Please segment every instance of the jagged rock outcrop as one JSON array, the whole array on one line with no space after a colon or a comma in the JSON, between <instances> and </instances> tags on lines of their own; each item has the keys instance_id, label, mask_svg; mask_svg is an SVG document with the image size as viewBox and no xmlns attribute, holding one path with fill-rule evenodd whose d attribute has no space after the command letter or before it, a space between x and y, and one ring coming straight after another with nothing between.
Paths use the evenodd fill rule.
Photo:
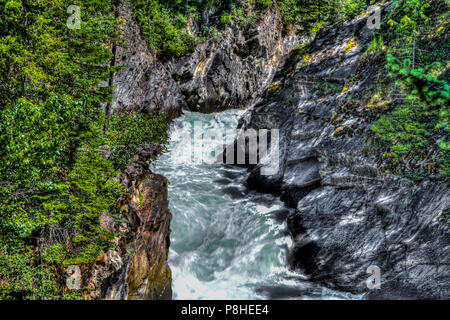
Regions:
<instances>
[{"instance_id":1,"label":"jagged rock outcrop","mask_svg":"<svg viewBox=\"0 0 450 320\"><path fill-rule=\"evenodd\" d=\"M114 241L116 247L98 257L95 263L81 266L79 274L74 274L79 284L78 289L85 287L90 287L85 298L90 299L120 300L124 299L137 300L159 300L172 298L172 280L170 268L167 262L170 243L170 225L172 216L168 208L167 179L160 175L152 173L148 168L148 160L154 157L161 152L161 148L149 142L139 148L138 153L119 177L120 181L127 189L127 198L119 200L117 205L120 212L118 218L114 219L109 215L104 214L101 218L101 226L106 230L113 232L118 235Z\"/></svg>"},{"instance_id":2,"label":"jagged rock outcrop","mask_svg":"<svg viewBox=\"0 0 450 320\"><path fill-rule=\"evenodd\" d=\"M299 57L296 50L274 77L274 82L264 94L263 99L245 113L239 124L241 129L279 129L279 172L271 175L263 175L260 170L271 163L262 161L256 165L249 166L250 174L248 180L249 187L265 192L279 193L284 201L297 210L287 220L294 242L289 258L291 266L302 271L312 280L334 289L360 294L367 298L425 298L446 299L450 298L450 234L448 217L444 213L450 205L450 191L448 182L435 182L425 181L418 185L382 172L371 154L366 150L365 133L369 130L370 118L357 98L374 80L376 66L363 61L363 47L367 45L373 31L366 26L367 17L361 16L352 21L341 23L319 33L310 45L311 54ZM367 271L372 265L381 271L381 289L369 289L366 282L372 274ZM314 90L321 82L332 82L337 90L322 96ZM272 149L267 156L274 154Z\"/></svg>"},{"instance_id":3,"label":"jagged rock outcrop","mask_svg":"<svg viewBox=\"0 0 450 320\"><path fill-rule=\"evenodd\" d=\"M171 272L167 262L170 243L170 225L172 216L168 208L167 179L160 175L148 171L148 160L157 155L162 150L150 143L139 149L139 152L133 161L129 163L125 171L120 177L122 184L128 188L129 197L122 205L122 213L129 222L125 227L123 248L131 254L119 271L105 282L105 299L157 300L162 299L171 299L172 295L171 282Z\"/></svg>"},{"instance_id":4,"label":"jagged rock outcrop","mask_svg":"<svg viewBox=\"0 0 450 320\"><path fill-rule=\"evenodd\" d=\"M218 111L230 108L244 108L252 105L268 84L272 78L277 65L285 51L282 34L282 21L278 8L274 7L263 14L261 20L247 28L242 28L237 22L233 22L227 30L226 35L223 40L217 41L209 40L199 45L192 55L174 62L172 68L173 77L179 84L188 107L193 111L208 112Z\"/></svg>"},{"instance_id":5,"label":"jagged rock outcrop","mask_svg":"<svg viewBox=\"0 0 450 320\"><path fill-rule=\"evenodd\" d=\"M114 93L113 91L112 110L119 112L162 112L173 118L179 115L181 110L185 105L184 99L178 85L172 78L171 73L163 63L149 49L145 41L142 37L138 26L132 15L132 11L128 1L118 1L117 15L125 21L121 37L125 43L117 45L114 49L114 66L120 66L123 68L115 73L113 77Z\"/></svg>"},{"instance_id":6,"label":"jagged rock outcrop","mask_svg":"<svg viewBox=\"0 0 450 320\"><path fill-rule=\"evenodd\" d=\"M125 41L125 45L119 44L113 50L115 55L114 66L123 66L123 69L114 74L112 83L114 87L112 110L119 112L135 111L140 112L164 112L171 118L178 116L183 108L203 112L212 112L232 108L246 108L253 104L270 82L278 64L288 49L296 45L298 41L296 37L283 38L281 17L277 7L267 10L257 22L247 27L241 27L236 21L231 24L222 40L208 40L198 45L194 53L186 57L158 59L154 53L150 52L140 33L139 27L133 17L128 1L119 1L118 14L125 22L122 37ZM193 33L197 29L191 18ZM212 12L207 11L206 18Z\"/></svg>"}]
</instances>

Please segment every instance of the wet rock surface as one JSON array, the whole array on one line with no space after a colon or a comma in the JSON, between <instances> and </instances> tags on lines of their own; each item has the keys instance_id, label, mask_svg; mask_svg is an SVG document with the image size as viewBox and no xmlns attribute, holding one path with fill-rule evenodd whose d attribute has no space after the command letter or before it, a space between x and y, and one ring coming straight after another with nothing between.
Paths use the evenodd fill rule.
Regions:
<instances>
[{"instance_id":1,"label":"wet rock surface","mask_svg":"<svg viewBox=\"0 0 450 320\"><path fill-rule=\"evenodd\" d=\"M306 62L298 61L295 53L288 58L283 69L278 71L271 86L265 92L262 99L245 113L239 124L240 129L279 129L279 171L272 175L263 175L260 170L270 164L249 165L248 187L264 192L278 193L287 204L297 209L287 220L294 242L289 258L292 268L300 270L312 280L333 289L359 294L368 299L414 299L419 298L446 299L450 298L450 238L448 218L443 212L450 206L450 191L448 182L435 182L425 181L418 185L382 172L366 147L365 136L370 124L364 113L346 109L350 95L363 91L375 75L371 68L360 63L363 56L362 47L366 46L373 30L366 28L366 19L363 15L352 21L339 24L321 32L311 44L311 53ZM335 83L339 90L320 97L314 90L314 85L325 81ZM381 289L369 289L367 283L372 265L380 269Z\"/></svg>"}]
</instances>

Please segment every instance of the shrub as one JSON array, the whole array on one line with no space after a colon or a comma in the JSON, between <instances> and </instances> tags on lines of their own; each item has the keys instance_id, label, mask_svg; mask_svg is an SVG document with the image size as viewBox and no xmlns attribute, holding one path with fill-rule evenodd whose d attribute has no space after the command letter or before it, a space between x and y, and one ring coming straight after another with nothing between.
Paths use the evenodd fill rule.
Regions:
<instances>
[{"instance_id":1,"label":"shrub","mask_svg":"<svg viewBox=\"0 0 450 320\"><path fill-rule=\"evenodd\" d=\"M166 54L176 56L180 56L185 55L193 51L200 40L194 36L189 34L185 29L187 21L184 15L175 13L168 8L162 5L161 1L155 0L133 0L132 3L134 15L140 26L141 31L150 49L159 54Z\"/></svg>"},{"instance_id":2,"label":"shrub","mask_svg":"<svg viewBox=\"0 0 450 320\"><path fill-rule=\"evenodd\" d=\"M146 114L142 114L130 113L131 114L117 115L113 115L111 119L110 130L107 134L107 140L111 150L111 154L109 158L116 168L123 169L127 163L135 153L137 148L141 143L150 141L160 144L164 146L168 141L168 128L165 115L161 113L157 117L152 117Z\"/></svg>"},{"instance_id":3,"label":"shrub","mask_svg":"<svg viewBox=\"0 0 450 320\"><path fill-rule=\"evenodd\" d=\"M257 7L259 9L266 9L272 7L273 3L272 0L252 0L251 3Z\"/></svg>"},{"instance_id":4,"label":"shrub","mask_svg":"<svg viewBox=\"0 0 450 320\"><path fill-rule=\"evenodd\" d=\"M373 123L372 127L375 137L377 149L381 150L384 159L392 171L418 181L426 177L433 178L450 178L449 166L450 162L450 154L448 148L448 134L450 118L450 88L445 75L445 65L448 65L448 43L443 42L433 39L432 35L439 37L439 29L444 27L430 23L441 15L441 1L410 0L397 3L393 10L387 18L388 23L375 38L370 50L375 51L382 45L387 52L386 59L386 68L388 72L388 78L382 77L384 86L396 91L396 96L403 95L392 111L383 115ZM391 91L386 93L391 96Z\"/></svg>"}]
</instances>

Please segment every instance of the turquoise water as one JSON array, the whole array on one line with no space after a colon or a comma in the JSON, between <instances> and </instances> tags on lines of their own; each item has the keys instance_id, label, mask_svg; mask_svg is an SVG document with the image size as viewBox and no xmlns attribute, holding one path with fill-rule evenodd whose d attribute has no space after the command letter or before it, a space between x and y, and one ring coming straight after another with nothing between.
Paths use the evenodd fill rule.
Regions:
<instances>
[{"instance_id":1,"label":"turquoise water","mask_svg":"<svg viewBox=\"0 0 450 320\"><path fill-rule=\"evenodd\" d=\"M169 205L173 216L169 262L173 275L173 290L175 299L256 299L279 298L322 298L330 296L325 290L310 283L301 274L290 271L287 267L286 254L291 242L285 221L289 211L277 197L250 191L245 187L245 181L248 174L246 169L228 165L208 164L193 160L201 152L199 148L203 145L203 154L213 155L216 147L225 143L217 136L209 138L204 136L203 143L191 144L195 125L203 133L212 129L226 133L229 142L233 140L238 120L244 111L236 110L229 110L221 113L205 114L187 112L172 124L168 152L151 165L152 171L165 175L169 181Z\"/></svg>"}]
</instances>

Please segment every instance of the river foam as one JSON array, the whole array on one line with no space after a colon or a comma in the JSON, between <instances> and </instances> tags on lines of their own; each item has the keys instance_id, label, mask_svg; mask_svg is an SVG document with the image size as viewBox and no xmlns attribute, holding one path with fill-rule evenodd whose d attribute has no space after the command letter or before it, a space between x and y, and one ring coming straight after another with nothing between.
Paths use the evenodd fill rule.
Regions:
<instances>
[{"instance_id":1,"label":"river foam","mask_svg":"<svg viewBox=\"0 0 450 320\"><path fill-rule=\"evenodd\" d=\"M287 251L292 242L288 233L285 218L291 211L276 196L258 193L247 189L245 183L248 174L245 168L227 165L208 164L192 161L196 147L190 148L192 142L186 132L193 136L195 122L202 122L202 129L226 130L228 135L233 132L243 111L239 110L229 110L220 113L206 114L187 112L172 123L168 151L150 166L153 171L165 175L169 181L169 193L170 209L173 215L169 263L173 273L173 290L175 299L248 299L326 297L330 295L322 289L310 283L300 274L290 271L287 266ZM224 144L222 140L209 137L203 140L203 151L212 152L219 145Z\"/></svg>"}]
</instances>

